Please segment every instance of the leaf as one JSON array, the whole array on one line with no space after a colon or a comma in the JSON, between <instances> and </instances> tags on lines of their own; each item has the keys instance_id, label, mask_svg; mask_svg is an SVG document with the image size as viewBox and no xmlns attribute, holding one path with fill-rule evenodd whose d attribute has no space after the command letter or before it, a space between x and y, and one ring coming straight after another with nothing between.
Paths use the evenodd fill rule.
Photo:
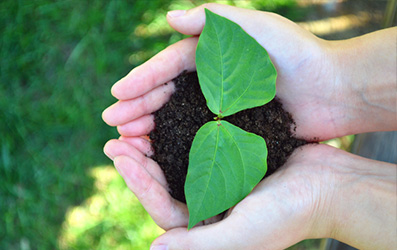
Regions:
<instances>
[{"instance_id":1,"label":"leaf","mask_svg":"<svg viewBox=\"0 0 397 250\"><path fill-rule=\"evenodd\" d=\"M243 130L233 125L226 121L212 121L203 125L199 130L194 138L189 157L189 161L188 172L185 184L185 192L189 214L189 221L188 230L201 221L216 215L228 209L236 204L249 194L264 176L267 169L267 150L265 140L261 137Z\"/></svg>"},{"instance_id":2,"label":"leaf","mask_svg":"<svg viewBox=\"0 0 397 250\"><path fill-rule=\"evenodd\" d=\"M196 51L196 64L199 81L203 93L207 101L207 105L212 112L222 117L228 116L245 109L261 106L265 104L274 98L276 91L275 85L276 81L277 73L275 68L271 61L267 52L257 41L246 33L240 26L229 20L205 9L206 17L206 24L200 36Z\"/></svg>"}]
</instances>

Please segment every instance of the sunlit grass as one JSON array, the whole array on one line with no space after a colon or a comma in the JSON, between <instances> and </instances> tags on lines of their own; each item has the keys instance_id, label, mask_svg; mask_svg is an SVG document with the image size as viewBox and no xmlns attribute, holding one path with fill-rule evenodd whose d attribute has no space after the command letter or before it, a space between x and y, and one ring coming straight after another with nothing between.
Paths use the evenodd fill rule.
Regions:
<instances>
[{"instance_id":1,"label":"sunlit grass","mask_svg":"<svg viewBox=\"0 0 397 250\"><path fill-rule=\"evenodd\" d=\"M94 194L83 202L81 205L69 208L66 215L58 241L61 249L148 249L152 241L163 232L153 221L136 198L126 186L123 180L114 168L110 166L101 166L91 169L90 174L94 179Z\"/></svg>"}]
</instances>

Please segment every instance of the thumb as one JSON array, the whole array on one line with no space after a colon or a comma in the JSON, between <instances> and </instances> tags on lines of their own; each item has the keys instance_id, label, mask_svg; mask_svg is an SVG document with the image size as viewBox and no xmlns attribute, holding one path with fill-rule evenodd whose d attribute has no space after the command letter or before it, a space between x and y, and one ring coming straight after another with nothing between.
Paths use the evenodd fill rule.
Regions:
<instances>
[{"instance_id":1,"label":"thumb","mask_svg":"<svg viewBox=\"0 0 397 250\"><path fill-rule=\"evenodd\" d=\"M226 219L220 222L204 226L198 226L188 231L186 228L177 228L168 231L155 240L152 245L151 250L164 249L170 250L177 249L204 249L208 250L215 249L249 249L247 243L247 239L249 239L249 230L238 230L237 225L241 227L241 223L236 223L235 219L233 220Z\"/></svg>"},{"instance_id":2,"label":"thumb","mask_svg":"<svg viewBox=\"0 0 397 250\"><path fill-rule=\"evenodd\" d=\"M208 3L189 10L176 10L168 12L167 16L167 20L171 27L177 31L184 34L189 35L199 35L201 32L205 24L205 14L204 10L205 8L234 22L237 23L245 29L250 29L254 28L256 22L252 22L252 15L257 15L261 12L245 9L243 9L231 6L211 3Z\"/></svg>"},{"instance_id":3,"label":"thumb","mask_svg":"<svg viewBox=\"0 0 397 250\"><path fill-rule=\"evenodd\" d=\"M280 43L282 41L284 48L299 48L299 43L306 40L308 36L313 37L313 35L306 31L296 24L289 20L276 14L268 12L239 8L232 6L210 3L208 3L186 11L184 10L176 10L168 12L167 16L167 20L172 28L181 33L188 35L199 35L202 31L205 24L205 8L236 23L259 43L268 50L269 54L279 49ZM296 39L291 39L292 36Z\"/></svg>"},{"instance_id":4,"label":"thumb","mask_svg":"<svg viewBox=\"0 0 397 250\"><path fill-rule=\"evenodd\" d=\"M247 250L266 249L284 249L298 242L296 234L284 233L287 231L279 221L272 216L268 217L263 220L252 219L246 214L239 212L233 212L230 216L219 222L208 225L195 227L189 231L185 228L176 228L168 231L156 239L152 245L151 250L171 250L182 249L199 250L203 249L210 250L215 249L220 250L243 249Z\"/></svg>"}]
</instances>

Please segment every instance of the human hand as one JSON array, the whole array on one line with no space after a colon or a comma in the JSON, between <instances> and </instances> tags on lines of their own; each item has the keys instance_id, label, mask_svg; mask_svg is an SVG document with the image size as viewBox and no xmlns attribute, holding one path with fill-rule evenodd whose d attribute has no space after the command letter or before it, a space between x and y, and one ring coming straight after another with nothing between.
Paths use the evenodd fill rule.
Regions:
<instances>
[{"instance_id":1,"label":"human hand","mask_svg":"<svg viewBox=\"0 0 397 250\"><path fill-rule=\"evenodd\" d=\"M289 20L272 13L241 9L230 6L214 4L206 4L188 11L184 15L176 17L173 11L166 17L171 26L181 33L193 35L199 35L205 23L204 7L237 23L267 50L278 72L277 87L277 94L287 111L291 113L296 123L296 136L310 141L315 140L321 141L355 133L397 129L394 118L396 114L395 105L395 80L396 57L394 47L397 27L341 42L337 41L325 41L304 30ZM153 118L149 114L158 109L167 101L173 90L173 84L163 85L177 76L185 70L192 72L195 68L195 50L198 38L191 37L172 45L141 66L136 68L113 86L112 93L120 101L103 112L103 118L108 124L116 126L122 136L139 136L146 133L153 128Z\"/></svg>"},{"instance_id":2,"label":"human hand","mask_svg":"<svg viewBox=\"0 0 397 250\"><path fill-rule=\"evenodd\" d=\"M126 182L128 187L133 191L157 224L168 231L157 239L152 246L168 246L162 249L284 249L304 239L332 237L362 249L391 249L396 243L393 236L394 222L390 217L396 214L396 169L392 165L365 159L325 145L307 145L297 149L281 169L261 182L245 199L229 210L227 218L217 223L203 226L203 222L187 232L188 216L186 205L171 198L166 187L166 182L159 166L128 143L118 140L112 140L106 145L105 150ZM212 222L218 221L216 217Z\"/></svg>"},{"instance_id":3,"label":"human hand","mask_svg":"<svg viewBox=\"0 0 397 250\"><path fill-rule=\"evenodd\" d=\"M176 228L168 231L153 242L151 249L254 249L284 249L304 239L315 238L334 238L360 249L394 249L397 243L394 230L396 226L395 217L397 210L396 182L397 174L395 165L366 159L326 145L305 145L295 151L285 165L272 175L262 181L247 197L228 212L228 217L217 223L195 227L189 231L184 228Z\"/></svg>"},{"instance_id":4,"label":"human hand","mask_svg":"<svg viewBox=\"0 0 397 250\"><path fill-rule=\"evenodd\" d=\"M240 9L233 7L214 4L208 4L188 11L184 16L172 17L172 13L167 16L170 25L178 31L189 35L199 35L205 23L204 7L224 16L237 23L260 43L268 52L278 71L277 90L277 95L281 100L286 110L293 114L297 127L296 136L310 140L314 138L322 140L344 135L344 131L338 131L336 123L329 122L340 112L333 106L341 104L337 100L341 94L335 92L336 87L332 77L324 74L331 65L327 60L325 42L304 30L294 23L280 16L270 13ZM195 51L198 38L192 37L172 45L141 66L133 70L129 74L113 86L112 93L120 101L106 110L103 115L105 121L112 125L118 126L119 133L124 136L136 136L146 133L153 128L151 113L161 107L168 99L173 90L173 84L163 85L177 76L184 70L193 71L195 67ZM143 131L138 131L137 127L146 129Z\"/></svg>"}]
</instances>

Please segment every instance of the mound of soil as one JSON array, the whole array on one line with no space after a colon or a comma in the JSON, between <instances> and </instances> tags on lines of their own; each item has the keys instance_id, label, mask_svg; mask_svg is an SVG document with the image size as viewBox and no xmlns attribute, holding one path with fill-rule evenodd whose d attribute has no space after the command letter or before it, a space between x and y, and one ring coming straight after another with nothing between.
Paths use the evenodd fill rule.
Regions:
<instances>
[{"instance_id":1,"label":"mound of soil","mask_svg":"<svg viewBox=\"0 0 397 250\"><path fill-rule=\"evenodd\" d=\"M187 173L189 154L192 142L196 133L201 126L207 122L213 120L216 115L211 112L206 105L206 101L201 91L196 72L187 74L185 73L174 79L176 89L175 93L171 96L170 101L154 114L155 118L155 129L150 133L150 137L153 147L155 153L152 157L160 166L163 170L168 183L171 195L176 199L185 203L184 186ZM295 124L290 114L284 111L280 102L276 99L263 106L242 111L224 119L246 131L254 133L261 136L265 139L268 150L268 170L265 177L273 173L284 164L291 153L298 147L307 143L306 141L297 139L291 134L291 128Z\"/></svg>"}]
</instances>

